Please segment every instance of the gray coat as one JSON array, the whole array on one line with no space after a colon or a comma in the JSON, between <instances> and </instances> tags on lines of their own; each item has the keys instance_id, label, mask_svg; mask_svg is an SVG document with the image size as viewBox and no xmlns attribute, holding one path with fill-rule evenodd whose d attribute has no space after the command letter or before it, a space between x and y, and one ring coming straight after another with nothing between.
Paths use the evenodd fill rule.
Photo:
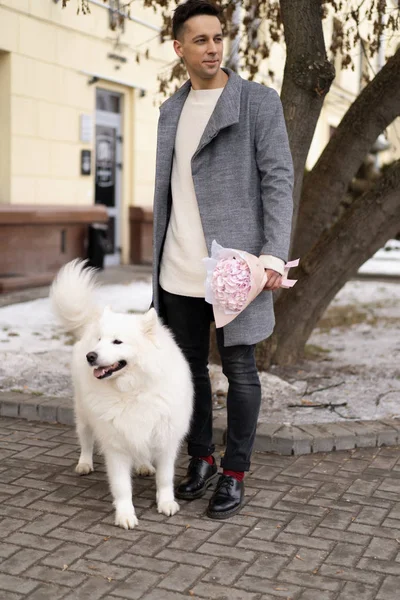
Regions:
<instances>
[{"instance_id":1,"label":"gray coat","mask_svg":"<svg viewBox=\"0 0 400 600\"><path fill-rule=\"evenodd\" d=\"M287 261L291 230L293 171L292 162L281 104L278 94L272 89L243 79L227 68L229 78L203 134L192 160L192 175L208 252L214 239L222 246L245 250L256 255L269 254ZM190 80L161 106L158 133L154 211L153 252L153 303L158 313L163 316L159 290L159 274L161 258L171 209L171 172L176 132L181 111L190 90ZM272 292L262 292L239 316L224 328L224 345L253 344L267 338L273 332L274 322Z\"/></svg>"}]
</instances>

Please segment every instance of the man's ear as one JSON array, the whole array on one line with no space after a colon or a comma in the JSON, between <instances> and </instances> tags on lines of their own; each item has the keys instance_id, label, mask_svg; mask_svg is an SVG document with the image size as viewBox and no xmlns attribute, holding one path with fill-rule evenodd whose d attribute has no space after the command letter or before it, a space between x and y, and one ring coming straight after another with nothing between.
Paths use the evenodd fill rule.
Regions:
<instances>
[{"instance_id":1,"label":"man's ear","mask_svg":"<svg viewBox=\"0 0 400 600\"><path fill-rule=\"evenodd\" d=\"M158 319L156 311L153 307L148 312L143 315L142 320L142 329L145 336L149 338L154 344L154 345L158 346L157 339Z\"/></svg>"},{"instance_id":2,"label":"man's ear","mask_svg":"<svg viewBox=\"0 0 400 600\"><path fill-rule=\"evenodd\" d=\"M183 57L182 49L182 45L180 41L178 40L174 40L173 45L174 50L178 57L181 58Z\"/></svg>"}]
</instances>

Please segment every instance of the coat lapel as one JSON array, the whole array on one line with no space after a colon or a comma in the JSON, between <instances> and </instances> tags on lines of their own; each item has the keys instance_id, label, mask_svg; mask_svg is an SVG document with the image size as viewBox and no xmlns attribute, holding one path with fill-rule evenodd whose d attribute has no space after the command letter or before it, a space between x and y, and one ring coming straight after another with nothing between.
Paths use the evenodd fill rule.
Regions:
<instances>
[{"instance_id":1,"label":"coat lapel","mask_svg":"<svg viewBox=\"0 0 400 600\"><path fill-rule=\"evenodd\" d=\"M216 137L221 130L239 122L240 112L240 103L242 83L242 79L235 73L229 69L223 69L230 76L206 127L202 136L198 147L193 157L194 158L212 139Z\"/></svg>"},{"instance_id":2,"label":"coat lapel","mask_svg":"<svg viewBox=\"0 0 400 600\"><path fill-rule=\"evenodd\" d=\"M242 79L230 69L223 69L230 76L204 131L194 157L223 129L239 122L240 110L240 100L242 84ZM172 160L178 124L181 112L191 88L190 79L182 86L178 92L164 103L161 108L159 139L159 150L164 159L165 164L172 164Z\"/></svg>"},{"instance_id":3,"label":"coat lapel","mask_svg":"<svg viewBox=\"0 0 400 600\"><path fill-rule=\"evenodd\" d=\"M176 93L161 106L160 113L157 154L160 158L159 164L164 166L168 171L156 174L158 178L170 180L170 170L172 166L172 161L178 124L181 112L190 90L190 81L187 81Z\"/></svg>"}]
</instances>

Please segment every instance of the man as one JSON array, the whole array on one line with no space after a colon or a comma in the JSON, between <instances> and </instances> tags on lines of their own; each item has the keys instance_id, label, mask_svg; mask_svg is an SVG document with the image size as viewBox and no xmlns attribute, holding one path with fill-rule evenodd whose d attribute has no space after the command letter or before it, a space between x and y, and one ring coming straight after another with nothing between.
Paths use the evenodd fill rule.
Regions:
<instances>
[{"instance_id":1,"label":"man","mask_svg":"<svg viewBox=\"0 0 400 600\"><path fill-rule=\"evenodd\" d=\"M212 401L208 367L209 339L213 308L205 302L205 272L202 259L210 254L213 239L223 246L241 249L260 256L269 277L265 289L232 323L217 331L217 340L223 371L229 382L227 402L228 423L226 452L221 462L223 470L208 506L207 516L222 520L239 512L244 496L244 472L249 470L261 399L260 383L255 363L255 344L271 335L274 324L272 291L279 288L289 246L292 211L292 164L280 99L274 90L242 79L229 69L222 69L223 37L217 8L206 0L189 0L176 9L173 19L174 50L186 66L190 79L183 87L162 105L159 120L154 208L154 261L153 302L164 322L169 326L191 365L195 388L194 414L188 441L188 453L191 457L187 475L176 489L176 497L189 500L200 498L218 475L212 439Z\"/></svg>"}]
</instances>

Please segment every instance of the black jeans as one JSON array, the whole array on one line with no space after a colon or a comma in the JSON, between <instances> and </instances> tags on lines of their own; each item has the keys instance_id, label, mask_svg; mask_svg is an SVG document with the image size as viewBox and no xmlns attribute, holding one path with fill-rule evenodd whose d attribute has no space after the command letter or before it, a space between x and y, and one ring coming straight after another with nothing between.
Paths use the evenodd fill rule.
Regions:
<instances>
[{"instance_id":1,"label":"black jeans","mask_svg":"<svg viewBox=\"0 0 400 600\"><path fill-rule=\"evenodd\" d=\"M188 439L188 452L190 456L209 456L215 449L212 438L212 397L208 366L210 324L213 319L212 306L202 298L195 298L176 295L162 290L162 302L165 322L173 333L176 341L182 350L191 367L195 388L194 411ZM229 382L227 402L227 413L228 419L226 452L220 464L224 469L238 471L248 471L250 467L250 460L254 442L261 400L261 388L255 361L255 345L241 345L230 347L224 347L223 329L217 329L217 340L223 371Z\"/></svg>"}]
</instances>

